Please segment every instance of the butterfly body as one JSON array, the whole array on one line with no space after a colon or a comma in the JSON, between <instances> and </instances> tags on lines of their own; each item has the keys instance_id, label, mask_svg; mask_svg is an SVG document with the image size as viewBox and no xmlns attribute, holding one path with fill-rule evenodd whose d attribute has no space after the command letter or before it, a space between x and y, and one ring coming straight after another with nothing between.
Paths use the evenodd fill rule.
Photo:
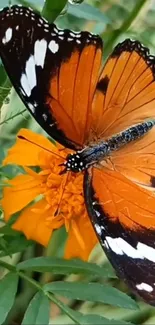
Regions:
<instances>
[{"instance_id":1,"label":"butterfly body","mask_svg":"<svg viewBox=\"0 0 155 325\"><path fill-rule=\"evenodd\" d=\"M68 30L60 30L53 24L49 24L39 15L28 8L16 5L0 11L0 54L2 61L16 91L34 118L47 133L62 145L73 150L73 154L68 156L64 165L65 170L76 172L84 171L84 194L86 207L92 224L102 246L117 273L133 291L149 303L155 305L155 126L155 57L149 54L149 50L138 41L127 39L117 45L109 57L104 67L101 70L102 52L103 44L101 38L88 32L75 32Z\"/></svg>"},{"instance_id":2,"label":"butterfly body","mask_svg":"<svg viewBox=\"0 0 155 325\"><path fill-rule=\"evenodd\" d=\"M98 144L94 144L90 146L88 146L80 151L77 151L76 153L68 155L67 159L64 164L65 168L65 171L80 172L86 169L95 164L97 164L108 156L114 151L129 143L138 139L145 135L155 124L155 120L151 120L147 121L140 124L140 123L125 130L108 139L104 141L99 142Z\"/></svg>"}]
</instances>

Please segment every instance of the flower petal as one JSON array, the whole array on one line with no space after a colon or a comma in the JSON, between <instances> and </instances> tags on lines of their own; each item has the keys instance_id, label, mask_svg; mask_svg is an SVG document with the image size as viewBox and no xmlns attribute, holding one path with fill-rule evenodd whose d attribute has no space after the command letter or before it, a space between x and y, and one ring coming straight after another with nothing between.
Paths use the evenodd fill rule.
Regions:
<instances>
[{"instance_id":1,"label":"flower petal","mask_svg":"<svg viewBox=\"0 0 155 325\"><path fill-rule=\"evenodd\" d=\"M3 193L3 197L1 201L2 206L4 210L5 220L9 219L11 215L21 210L40 194L42 194L41 191L42 177L38 178L38 173L36 178L30 175L19 175L10 181L9 180L10 187L4 187Z\"/></svg>"},{"instance_id":2,"label":"flower petal","mask_svg":"<svg viewBox=\"0 0 155 325\"><path fill-rule=\"evenodd\" d=\"M69 231L69 235L67 241L65 249L65 255L64 257L68 259L78 257L76 258L80 258L84 260L88 260L90 254L95 245L99 242L98 241L90 221L87 215L82 216L82 215L78 217L74 219L74 223L76 219L76 231L74 231L74 225L71 224ZM79 236L75 235L78 228L79 232ZM79 237L84 241L82 243Z\"/></svg>"},{"instance_id":3,"label":"flower petal","mask_svg":"<svg viewBox=\"0 0 155 325\"><path fill-rule=\"evenodd\" d=\"M8 155L4 160L3 163L4 165L9 164L15 164L23 166L35 166L40 165L39 162L39 156L42 151L44 151L48 153L52 153L53 152L57 153L58 151L61 147L60 145L55 145L42 135L37 134L27 129L21 129L17 136L17 140L14 146L9 150Z\"/></svg>"},{"instance_id":4,"label":"flower petal","mask_svg":"<svg viewBox=\"0 0 155 325\"><path fill-rule=\"evenodd\" d=\"M52 232L52 230L47 226L45 221L47 216L46 214L49 212L46 212L45 207L47 203L45 199L42 199L34 204L34 205L25 209L21 214L17 220L13 225L12 228L25 234L26 238L30 240L30 239L35 241L39 243L44 246L47 246L51 236Z\"/></svg>"}]
</instances>

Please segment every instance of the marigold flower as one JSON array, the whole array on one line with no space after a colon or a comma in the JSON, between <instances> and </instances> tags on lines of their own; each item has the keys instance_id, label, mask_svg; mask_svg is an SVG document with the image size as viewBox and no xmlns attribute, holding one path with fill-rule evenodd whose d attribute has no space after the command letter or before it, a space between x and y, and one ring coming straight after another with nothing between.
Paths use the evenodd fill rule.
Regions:
<instances>
[{"instance_id":1,"label":"marigold flower","mask_svg":"<svg viewBox=\"0 0 155 325\"><path fill-rule=\"evenodd\" d=\"M25 174L18 175L8 182L10 187L4 187L1 203L4 210L4 217L7 222L10 219L11 215L21 210L20 215L12 227L16 230L23 232L28 239L32 239L47 247L53 230L58 229L64 225L68 233L68 237L65 249L65 258L78 257L87 260L91 251L97 242L97 240L85 208L83 193L83 173L75 174L70 172L60 176L60 171L64 168L59 165L63 163L65 158L70 151L59 144L55 145L43 136L26 129L22 129L18 134L16 143L9 151L8 156L4 159L3 164L18 164L24 168ZM35 166L41 167L38 172L34 171Z\"/></svg>"}]
</instances>

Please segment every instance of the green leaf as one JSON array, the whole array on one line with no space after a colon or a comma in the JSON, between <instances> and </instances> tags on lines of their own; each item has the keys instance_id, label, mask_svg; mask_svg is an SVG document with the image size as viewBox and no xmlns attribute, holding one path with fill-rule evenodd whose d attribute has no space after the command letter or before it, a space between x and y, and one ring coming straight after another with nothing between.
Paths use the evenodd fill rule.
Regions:
<instances>
[{"instance_id":1,"label":"green leaf","mask_svg":"<svg viewBox=\"0 0 155 325\"><path fill-rule=\"evenodd\" d=\"M42 11L42 15L49 21L49 23L53 22L60 13L65 6L67 2L67 0L51 0L53 1L49 0L46 0Z\"/></svg>"},{"instance_id":2,"label":"green leaf","mask_svg":"<svg viewBox=\"0 0 155 325\"><path fill-rule=\"evenodd\" d=\"M5 73L3 66L0 65L0 83L1 81L0 88L0 109L1 107L5 101L7 97L10 92L11 88L11 84L8 78Z\"/></svg>"},{"instance_id":3,"label":"green leaf","mask_svg":"<svg viewBox=\"0 0 155 325\"><path fill-rule=\"evenodd\" d=\"M13 236L17 236L17 231L13 230L10 226L11 225L5 224L4 226L0 228L0 234L3 234Z\"/></svg>"},{"instance_id":4,"label":"green leaf","mask_svg":"<svg viewBox=\"0 0 155 325\"><path fill-rule=\"evenodd\" d=\"M99 315L92 314L89 314L85 315L79 316L79 321L84 325L88 324L88 325L90 324L95 325L93 324L101 325L105 325L103 324L108 325L132 325L132 323L127 322L118 320L110 319L104 317Z\"/></svg>"},{"instance_id":5,"label":"green leaf","mask_svg":"<svg viewBox=\"0 0 155 325\"><path fill-rule=\"evenodd\" d=\"M87 20L102 21L103 26L104 25L108 23L110 23L110 19L103 13L97 8L86 3L83 3L77 6L70 4L68 4L68 8L67 12L72 15L76 16L76 17L85 19Z\"/></svg>"},{"instance_id":6,"label":"green leaf","mask_svg":"<svg viewBox=\"0 0 155 325\"><path fill-rule=\"evenodd\" d=\"M2 236L0 242L0 257L3 257L8 255L10 256L15 253L24 251L28 246L32 244L32 242L27 240L22 234L16 232L16 236L11 234L11 236L7 235ZM2 244L5 243L4 249L2 249ZM2 243L1 241L2 239L3 241Z\"/></svg>"},{"instance_id":7,"label":"green leaf","mask_svg":"<svg viewBox=\"0 0 155 325\"><path fill-rule=\"evenodd\" d=\"M17 289L18 279L18 275L10 272L0 281L0 324L4 324L3 323L7 316L13 305Z\"/></svg>"},{"instance_id":8,"label":"green leaf","mask_svg":"<svg viewBox=\"0 0 155 325\"><path fill-rule=\"evenodd\" d=\"M2 112L0 124L0 131L2 135L1 137L2 145L3 147L3 137L5 138L7 134L7 147L11 146L14 141L12 135L13 131L15 133L19 128L17 130L17 124L20 125L20 128L24 127L28 127L28 121L24 119L23 114L22 116L21 111L24 111L25 107L24 105L17 94L14 89L12 89L9 96L9 103L3 105L1 109ZM26 112L25 116L31 116ZM10 142L8 141L8 137L11 137ZM13 117L15 116L19 116L15 118L14 119L13 121ZM10 119L10 123L8 122Z\"/></svg>"},{"instance_id":9,"label":"green leaf","mask_svg":"<svg viewBox=\"0 0 155 325\"><path fill-rule=\"evenodd\" d=\"M33 298L29 304L29 305L25 313L24 318L22 324L23 325L46 325L49 323L50 307L50 303L47 297L40 292L38 292Z\"/></svg>"},{"instance_id":10,"label":"green leaf","mask_svg":"<svg viewBox=\"0 0 155 325\"><path fill-rule=\"evenodd\" d=\"M84 262L80 260L76 259L67 260L59 258L53 257L55 258L47 257L37 257L39 258L35 258L27 260L18 264L17 268L21 270L28 270L40 272L51 272L55 274L78 274L80 273L88 275L97 275L101 277L110 278L116 278L116 275L115 275L113 270L105 267L105 268L92 263Z\"/></svg>"},{"instance_id":11,"label":"green leaf","mask_svg":"<svg viewBox=\"0 0 155 325\"><path fill-rule=\"evenodd\" d=\"M44 289L53 293L58 294L64 296L68 298L85 301L89 301L100 302L124 308L135 309L139 308L138 307L135 301L125 294L126 293L121 292L115 288L111 287L110 286L97 283L86 283L78 282L74 283L70 282L64 282L56 281L58 282L49 283L44 286Z\"/></svg>"}]
</instances>

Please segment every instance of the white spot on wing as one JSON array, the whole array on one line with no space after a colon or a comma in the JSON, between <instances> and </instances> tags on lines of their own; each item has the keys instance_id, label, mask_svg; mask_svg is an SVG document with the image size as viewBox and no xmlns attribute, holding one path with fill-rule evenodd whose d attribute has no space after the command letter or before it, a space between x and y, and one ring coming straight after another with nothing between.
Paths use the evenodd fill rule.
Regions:
<instances>
[{"instance_id":1,"label":"white spot on wing","mask_svg":"<svg viewBox=\"0 0 155 325\"><path fill-rule=\"evenodd\" d=\"M12 27L11 29L10 27L6 30L5 35L2 39L2 43L5 44L9 42L11 40L12 36Z\"/></svg>"},{"instance_id":2,"label":"white spot on wing","mask_svg":"<svg viewBox=\"0 0 155 325\"><path fill-rule=\"evenodd\" d=\"M64 35L64 30L58 30L58 34L60 35Z\"/></svg>"},{"instance_id":3,"label":"white spot on wing","mask_svg":"<svg viewBox=\"0 0 155 325\"><path fill-rule=\"evenodd\" d=\"M54 53L58 52L59 48L59 44L57 43L53 40L51 40L48 46L52 53Z\"/></svg>"},{"instance_id":4,"label":"white spot on wing","mask_svg":"<svg viewBox=\"0 0 155 325\"><path fill-rule=\"evenodd\" d=\"M33 105L30 103L28 103L28 106L31 112L34 113L35 113L35 109Z\"/></svg>"},{"instance_id":5,"label":"white spot on wing","mask_svg":"<svg viewBox=\"0 0 155 325\"><path fill-rule=\"evenodd\" d=\"M38 40L35 42L34 49L34 57L35 63L37 66L41 66L43 69L44 65L45 59L47 48L47 41L44 39L40 40Z\"/></svg>"},{"instance_id":6,"label":"white spot on wing","mask_svg":"<svg viewBox=\"0 0 155 325\"><path fill-rule=\"evenodd\" d=\"M55 33L58 33L58 30L55 26L53 29Z\"/></svg>"},{"instance_id":7,"label":"white spot on wing","mask_svg":"<svg viewBox=\"0 0 155 325\"><path fill-rule=\"evenodd\" d=\"M23 96L26 96L26 94L23 88L19 88L19 89Z\"/></svg>"},{"instance_id":8,"label":"white spot on wing","mask_svg":"<svg viewBox=\"0 0 155 325\"><path fill-rule=\"evenodd\" d=\"M112 251L119 255L123 255L123 252L121 248L117 243L116 245L116 239L120 239L118 238L112 238L108 236L106 236L105 243L106 247L110 248Z\"/></svg>"},{"instance_id":9,"label":"white spot on wing","mask_svg":"<svg viewBox=\"0 0 155 325\"><path fill-rule=\"evenodd\" d=\"M49 24L45 22L45 19L44 21L44 27L49 28Z\"/></svg>"},{"instance_id":10,"label":"white spot on wing","mask_svg":"<svg viewBox=\"0 0 155 325\"><path fill-rule=\"evenodd\" d=\"M44 112L44 114L42 114L44 121L47 121L47 116Z\"/></svg>"},{"instance_id":11,"label":"white spot on wing","mask_svg":"<svg viewBox=\"0 0 155 325\"><path fill-rule=\"evenodd\" d=\"M68 37L67 40L68 41L73 41L73 38Z\"/></svg>"},{"instance_id":12,"label":"white spot on wing","mask_svg":"<svg viewBox=\"0 0 155 325\"><path fill-rule=\"evenodd\" d=\"M98 235L100 236L102 233L101 227L97 224L94 224L95 229Z\"/></svg>"},{"instance_id":13,"label":"white spot on wing","mask_svg":"<svg viewBox=\"0 0 155 325\"><path fill-rule=\"evenodd\" d=\"M21 79L20 78L21 85L26 95L29 97L31 93L30 84L29 86L28 80L25 74L22 74Z\"/></svg>"},{"instance_id":14,"label":"white spot on wing","mask_svg":"<svg viewBox=\"0 0 155 325\"><path fill-rule=\"evenodd\" d=\"M31 91L34 87L35 87L37 83L36 77L35 64L34 57L32 54L26 63L26 69L25 67L26 74Z\"/></svg>"},{"instance_id":15,"label":"white spot on wing","mask_svg":"<svg viewBox=\"0 0 155 325\"><path fill-rule=\"evenodd\" d=\"M108 236L106 236L106 241L111 249L111 250L120 255L125 254L131 258L144 259L144 258L153 262L155 262L155 249L143 243L139 242L138 243L135 249L134 247L133 247L122 238L112 238Z\"/></svg>"},{"instance_id":16,"label":"white spot on wing","mask_svg":"<svg viewBox=\"0 0 155 325\"><path fill-rule=\"evenodd\" d=\"M97 217L100 217L100 212L98 210L94 209L95 212Z\"/></svg>"},{"instance_id":17,"label":"white spot on wing","mask_svg":"<svg viewBox=\"0 0 155 325\"><path fill-rule=\"evenodd\" d=\"M149 246L139 242L137 245L137 249L144 257L145 258L153 262L155 262L155 249Z\"/></svg>"},{"instance_id":18,"label":"white spot on wing","mask_svg":"<svg viewBox=\"0 0 155 325\"><path fill-rule=\"evenodd\" d=\"M42 19L43 18L39 18L39 21L42 25L44 23Z\"/></svg>"},{"instance_id":19,"label":"white spot on wing","mask_svg":"<svg viewBox=\"0 0 155 325\"><path fill-rule=\"evenodd\" d=\"M151 286L148 284L143 282L137 285L136 286L137 289L139 290L143 290L148 292L152 292L153 290L152 286Z\"/></svg>"},{"instance_id":20,"label":"white spot on wing","mask_svg":"<svg viewBox=\"0 0 155 325\"><path fill-rule=\"evenodd\" d=\"M75 37L75 34L72 32L70 32L70 36L73 37Z\"/></svg>"}]
</instances>

